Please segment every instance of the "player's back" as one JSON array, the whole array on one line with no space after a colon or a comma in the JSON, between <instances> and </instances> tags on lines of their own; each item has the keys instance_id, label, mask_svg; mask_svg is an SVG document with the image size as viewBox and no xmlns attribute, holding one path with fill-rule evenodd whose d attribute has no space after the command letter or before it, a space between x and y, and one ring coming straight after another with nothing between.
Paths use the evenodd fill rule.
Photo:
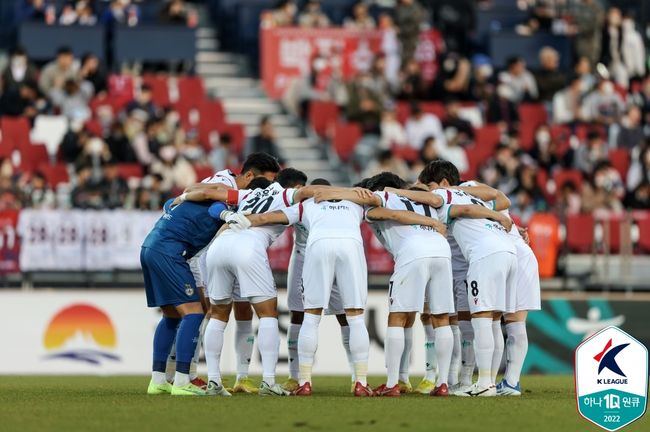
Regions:
<instances>
[{"instance_id":1,"label":"player's back","mask_svg":"<svg viewBox=\"0 0 650 432\"><path fill-rule=\"evenodd\" d=\"M363 207L355 203L346 200L324 201L316 203L312 198L298 205L303 213L300 219L309 232L307 244L312 244L316 241L323 238L349 238L357 240L362 243L360 225L363 218Z\"/></svg>"},{"instance_id":2,"label":"player's back","mask_svg":"<svg viewBox=\"0 0 650 432\"><path fill-rule=\"evenodd\" d=\"M453 205L479 205L489 208L488 204L460 190L439 189L432 192L443 198L443 205L438 210L438 215L446 221L450 228L450 232L454 237L467 261L471 262L485 257L494 253L505 252L516 254L514 246L503 226L496 222L486 219L460 218L450 220L448 215Z\"/></svg>"},{"instance_id":3,"label":"player's back","mask_svg":"<svg viewBox=\"0 0 650 432\"><path fill-rule=\"evenodd\" d=\"M397 265L426 257L450 257L450 251L449 246L445 238L431 227L419 225L406 225L393 221L379 221L373 222L369 220L378 239L393 256ZM427 205L418 203L392 193L384 192L375 192L382 200L382 205L389 210L411 211L421 215L437 219L436 210Z\"/></svg>"}]
</instances>

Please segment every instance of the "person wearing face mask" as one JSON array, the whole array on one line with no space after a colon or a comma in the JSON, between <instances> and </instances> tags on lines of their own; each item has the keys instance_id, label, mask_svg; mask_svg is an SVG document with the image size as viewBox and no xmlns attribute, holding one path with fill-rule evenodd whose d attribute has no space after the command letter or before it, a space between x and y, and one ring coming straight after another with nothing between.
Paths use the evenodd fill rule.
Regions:
<instances>
[{"instance_id":1,"label":"person wearing face mask","mask_svg":"<svg viewBox=\"0 0 650 432\"><path fill-rule=\"evenodd\" d=\"M174 188L184 189L197 182L196 174L191 164L184 158L178 155L176 147L172 145L166 145L160 148L159 155L159 159L152 163L150 172L160 174L163 178L161 188L163 190L168 191Z\"/></svg>"},{"instance_id":2,"label":"person wearing face mask","mask_svg":"<svg viewBox=\"0 0 650 432\"><path fill-rule=\"evenodd\" d=\"M270 18L270 25L274 27L283 27L292 26L294 23L295 17L297 10L296 4L294 0L280 0L274 9L271 13Z\"/></svg>"},{"instance_id":3,"label":"person wearing face mask","mask_svg":"<svg viewBox=\"0 0 650 432\"><path fill-rule=\"evenodd\" d=\"M599 132L593 130L588 133L586 144L581 145L576 149L575 167L585 173L591 173L599 162L607 159L607 147L604 139Z\"/></svg>"},{"instance_id":4,"label":"person wearing face mask","mask_svg":"<svg viewBox=\"0 0 650 432\"><path fill-rule=\"evenodd\" d=\"M33 84L37 82L37 73L35 68L28 60L27 52L22 47L16 47L12 53L9 63L3 72L1 80L3 92L17 90L21 84L26 83Z\"/></svg>"},{"instance_id":5,"label":"person wearing face mask","mask_svg":"<svg viewBox=\"0 0 650 432\"><path fill-rule=\"evenodd\" d=\"M491 98L488 103L488 107L486 117L488 123L498 123L504 129L511 127L519 122L519 116L515 104L510 100L513 96L511 88L503 84L499 84L494 95Z\"/></svg>"},{"instance_id":6,"label":"person wearing face mask","mask_svg":"<svg viewBox=\"0 0 650 432\"><path fill-rule=\"evenodd\" d=\"M625 190L619 174L611 165L608 161L604 160L596 164L590 181L583 185L582 192L582 211L586 213L604 211L610 211L619 212L623 211L623 206L621 201L624 195Z\"/></svg>"},{"instance_id":7,"label":"person wearing face mask","mask_svg":"<svg viewBox=\"0 0 650 432\"><path fill-rule=\"evenodd\" d=\"M569 149L561 158L558 154L558 142L552 138L548 126L544 125L541 125L536 132L533 147L528 153L533 160L537 163L539 167L549 173L553 168L559 165L567 168L571 163L573 156L573 150Z\"/></svg>"},{"instance_id":8,"label":"person wearing face mask","mask_svg":"<svg viewBox=\"0 0 650 432\"><path fill-rule=\"evenodd\" d=\"M570 81L569 85L562 90L556 93L553 97L552 105L553 121L558 124L565 124L572 123L580 119L581 111L581 104L583 92L582 87L583 82L581 77L576 75Z\"/></svg>"}]
</instances>

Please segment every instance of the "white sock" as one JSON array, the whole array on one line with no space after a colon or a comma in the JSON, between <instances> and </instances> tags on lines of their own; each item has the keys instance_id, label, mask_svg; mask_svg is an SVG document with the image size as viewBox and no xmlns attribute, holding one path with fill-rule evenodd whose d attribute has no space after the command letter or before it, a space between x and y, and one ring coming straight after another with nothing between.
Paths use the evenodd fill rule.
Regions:
<instances>
[{"instance_id":1,"label":"white sock","mask_svg":"<svg viewBox=\"0 0 650 432\"><path fill-rule=\"evenodd\" d=\"M299 333L301 328L301 324L296 324L290 323L288 327L287 338L288 353L289 369L289 376L291 379L298 380L299 367L298 346L298 341Z\"/></svg>"},{"instance_id":2,"label":"white sock","mask_svg":"<svg viewBox=\"0 0 650 432\"><path fill-rule=\"evenodd\" d=\"M388 327L385 340L385 359L387 371L387 379L386 386L390 388L394 387L398 382L400 371L400 364L403 353L405 349L405 329L401 327Z\"/></svg>"},{"instance_id":3,"label":"white sock","mask_svg":"<svg viewBox=\"0 0 650 432\"><path fill-rule=\"evenodd\" d=\"M506 353L507 363L504 378L510 385L515 386L519 383L521 372L528 348L528 340L526 328L526 322L513 322L506 325L507 342L506 347Z\"/></svg>"},{"instance_id":4,"label":"white sock","mask_svg":"<svg viewBox=\"0 0 650 432\"><path fill-rule=\"evenodd\" d=\"M447 384L454 342L453 337L454 339L453 333L450 326L442 326L434 329L435 335L435 347L438 364L438 373L436 385Z\"/></svg>"},{"instance_id":5,"label":"white sock","mask_svg":"<svg viewBox=\"0 0 650 432\"><path fill-rule=\"evenodd\" d=\"M263 381L272 387L275 383L275 372L278 360L279 354L280 338L279 334L278 319L270 317L260 318L258 332L258 347L262 361L263 375Z\"/></svg>"},{"instance_id":6,"label":"white sock","mask_svg":"<svg viewBox=\"0 0 650 432\"><path fill-rule=\"evenodd\" d=\"M199 330L199 334L198 341L192 361L190 367L190 379L191 381L198 377L197 368L198 370L198 364L200 360L200 355L203 344L203 336L209 320L210 319L206 316L202 322Z\"/></svg>"},{"instance_id":7,"label":"white sock","mask_svg":"<svg viewBox=\"0 0 650 432\"><path fill-rule=\"evenodd\" d=\"M494 351L494 339L492 331L492 318L472 318L471 323L474 330L474 349L477 368L478 366L478 384L483 387L487 387L491 385L491 373L492 359Z\"/></svg>"},{"instance_id":8,"label":"white sock","mask_svg":"<svg viewBox=\"0 0 650 432\"><path fill-rule=\"evenodd\" d=\"M459 323L459 328L461 335L461 366L459 378L459 382L463 386L471 385L472 383L475 366L474 341L474 330L471 321L461 320Z\"/></svg>"},{"instance_id":9,"label":"white sock","mask_svg":"<svg viewBox=\"0 0 650 432\"><path fill-rule=\"evenodd\" d=\"M182 387L186 385L190 382L189 374L186 374L176 371L174 378L174 386L178 387Z\"/></svg>"},{"instance_id":10,"label":"white sock","mask_svg":"<svg viewBox=\"0 0 650 432\"><path fill-rule=\"evenodd\" d=\"M399 372L399 380L405 383L409 383L409 376L410 358L413 342L413 331L412 327L410 328L404 328L404 347L400 361Z\"/></svg>"},{"instance_id":11,"label":"white sock","mask_svg":"<svg viewBox=\"0 0 650 432\"><path fill-rule=\"evenodd\" d=\"M208 322L204 332L203 342L208 372L208 380L221 384L220 361L224 340L224 334L227 323L217 319L211 318Z\"/></svg>"},{"instance_id":12,"label":"white sock","mask_svg":"<svg viewBox=\"0 0 650 432\"><path fill-rule=\"evenodd\" d=\"M153 371L152 374L152 381L156 384L162 384L171 381L167 379L166 373L157 371Z\"/></svg>"},{"instance_id":13,"label":"white sock","mask_svg":"<svg viewBox=\"0 0 650 432\"><path fill-rule=\"evenodd\" d=\"M298 341L299 371L299 384L302 385L312 380L311 376L314 359L318 344L318 329L321 318L321 315L305 313L302 326L301 325Z\"/></svg>"},{"instance_id":14,"label":"white sock","mask_svg":"<svg viewBox=\"0 0 650 432\"><path fill-rule=\"evenodd\" d=\"M351 355L354 366L356 378L356 382L360 382L363 386L367 386L367 375L369 351L369 335L365 324L364 315L348 316L347 317L348 324L350 328L350 347Z\"/></svg>"},{"instance_id":15,"label":"white sock","mask_svg":"<svg viewBox=\"0 0 650 432\"><path fill-rule=\"evenodd\" d=\"M174 341L167 360L166 367L166 378L168 382L172 382L174 378L176 370L176 345Z\"/></svg>"},{"instance_id":16,"label":"white sock","mask_svg":"<svg viewBox=\"0 0 650 432\"><path fill-rule=\"evenodd\" d=\"M252 326L252 320L236 320L235 339L235 348L237 364L237 380L248 376L249 367L252 355L254 340L254 336Z\"/></svg>"},{"instance_id":17,"label":"white sock","mask_svg":"<svg viewBox=\"0 0 650 432\"><path fill-rule=\"evenodd\" d=\"M425 337L425 374L424 379L435 383L436 381L437 358L436 358L434 329L431 324L424 325Z\"/></svg>"},{"instance_id":18,"label":"white sock","mask_svg":"<svg viewBox=\"0 0 650 432\"><path fill-rule=\"evenodd\" d=\"M491 378L492 384L496 384L496 378L500 368L504 350L504 339L502 331L501 324L500 320L498 321L492 321L492 329L494 341L494 351L492 359L491 374Z\"/></svg>"},{"instance_id":19,"label":"white sock","mask_svg":"<svg viewBox=\"0 0 650 432\"><path fill-rule=\"evenodd\" d=\"M451 386L458 384L459 380L459 374L461 362L461 334L458 325L450 325L453 335L454 340L453 343L453 348L449 372L448 383Z\"/></svg>"},{"instance_id":20,"label":"white sock","mask_svg":"<svg viewBox=\"0 0 650 432\"><path fill-rule=\"evenodd\" d=\"M350 349L350 329L348 325L344 326L340 326L341 335L342 341L346 354L348 362L351 372L351 381L356 383L354 367L352 360Z\"/></svg>"}]
</instances>

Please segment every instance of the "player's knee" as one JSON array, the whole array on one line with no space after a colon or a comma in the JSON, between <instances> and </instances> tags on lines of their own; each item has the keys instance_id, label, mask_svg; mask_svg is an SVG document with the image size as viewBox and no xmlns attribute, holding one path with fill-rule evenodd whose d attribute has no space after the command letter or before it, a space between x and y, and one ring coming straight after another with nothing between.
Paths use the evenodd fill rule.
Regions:
<instances>
[{"instance_id":1,"label":"player's knee","mask_svg":"<svg viewBox=\"0 0 650 432\"><path fill-rule=\"evenodd\" d=\"M472 317L471 313L467 311L459 311L457 315L458 322L459 321L470 321Z\"/></svg>"},{"instance_id":2,"label":"player's knee","mask_svg":"<svg viewBox=\"0 0 650 432\"><path fill-rule=\"evenodd\" d=\"M438 314L436 315L432 315L432 321L434 328L442 327L444 326L448 326L450 323L448 314Z\"/></svg>"},{"instance_id":3,"label":"player's knee","mask_svg":"<svg viewBox=\"0 0 650 432\"><path fill-rule=\"evenodd\" d=\"M431 315L428 313L421 313L420 315L420 319L423 325L429 325L431 322Z\"/></svg>"},{"instance_id":4,"label":"player's knee","mask_svg":"<svg viewBox=\"0 0 650 432\"><path fill-rule=\"evenodd\" d=\"M235 319L241 321L252 320L253 316L253 309L249 302L234 302L234 311Z\"/></svg>"},{"instance_id":5,"label":"player's knee","mask_svg":"<svg viewBox=\"0 0 650 432\"><path fill-rule=\"evenodd\" d=\"M523 310L525 311L518 311L514 313L505 314L504 316L506 324L517 322L525 322L527 318L527 311Z\"/></svg>"},{"instance_id":6,"label":"player's knee","mask_svg":"<svg viewBox=\"0 0 650 432\"><path fill-rule=\"evenodd\" d=\"M291 315L290 320L291 324L302 324L304 317L304 312L295 311L291 311Z\"/></svg>"},{"instance_id":7,"label":"player's knee","mask_svg":"<svg viewBox=\"0 0 650 432\"><path fill-rule=\"evenodd\" d=\"M229 300L226 304L226 300L214 302L216 301L211 300L210 313L210 317L221 321L228 322L230 314L232 307L232 302Z\"/></svg>"},{"instance_id":8,"label":"player's knee","mask_svg":"<svg viewBox=\"0 0 650 432\"><path fill-rule=\"evenodd\" d=\"M503 314L500 312L493 312L492 317L494 322L495 321L500 321Z\"/></svg>"},{"instance_id":9,"label":"player's knee","mask_svg":"<svg viewBox=\"0 0 650 432\"><path fill-rule=\"evenodd\" d=\"M345 315L348 316L356 316L361 315L364 313L364 309L358 309L354 308L356 309L345 309Z\"/></svg>"},{"instance_id":10,"label":"player's knee","mask_svg":"<svg viewBox=\"0 0 650 432\"><path fill-rule=\"evenodd\" d=\"M404 326L405 328L409 328L413 327L414 324L416 319L416 312L409 312L407 315L407 319L405 324Z\"/></svg>"},{"instance_id":11,"label":"player's knee","mask_svg":"<svg viewBox=\"0 0 650 432\"><path fill-rule=\"evenodd\" d=\"M400 312L396 312L392 313L389 313L388 320L388 326L391 327L405 327L407 323L408 319L408 313Z\"/></svg>"},{"instance_id":12,"label":"player's knee","mask_svg":"<svg viewBox=\"0 0 650 432\"><path fill-rule=\"evenodd\" d=\"M201 303L197 301L198 302L187 303L176 306L177 311L183 316L193 314L203 314L203 307Z\"/></svg>"},{"instance_id":13,"label":"player's knee","mask_svg":"<svg viewBox=\"0 0 650 432\"><path fill-rule=\"evenodd\" d=\"M449 324L452 325L458 325L458 316L456 315L452 315L454 316L449 316Z\"/></svg>"},{"instance_id":14,"label":"player's knee","mask_svg":"<svg viewBox=\"0 0 650 432\"><path fill-rule=\"evenodd\" d=\"M259 297L251 298L251 303L256 313L259 318L277 318L278 315L277 310L277 298Z\"/></svg>"}]
</instances>

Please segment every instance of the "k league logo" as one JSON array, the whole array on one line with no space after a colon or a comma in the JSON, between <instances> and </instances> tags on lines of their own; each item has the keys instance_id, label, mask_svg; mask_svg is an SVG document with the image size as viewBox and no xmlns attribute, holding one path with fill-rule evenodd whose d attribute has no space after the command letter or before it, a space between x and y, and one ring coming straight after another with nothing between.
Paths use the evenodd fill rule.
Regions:
<instances>
[{"instance_id":1,"label":"k league logo","mask_svg":"<svg viewBox=\"0 0 650 432\"><path fill-rule=\"evenodd\" d=\"M645 346L628 334L616 327L610 326L582 342L575 350L575 375L577 406L581 416L606 430L615 431L642 417L646 410L648 386L648 352Z\"/></svg>"}]
</instances>

